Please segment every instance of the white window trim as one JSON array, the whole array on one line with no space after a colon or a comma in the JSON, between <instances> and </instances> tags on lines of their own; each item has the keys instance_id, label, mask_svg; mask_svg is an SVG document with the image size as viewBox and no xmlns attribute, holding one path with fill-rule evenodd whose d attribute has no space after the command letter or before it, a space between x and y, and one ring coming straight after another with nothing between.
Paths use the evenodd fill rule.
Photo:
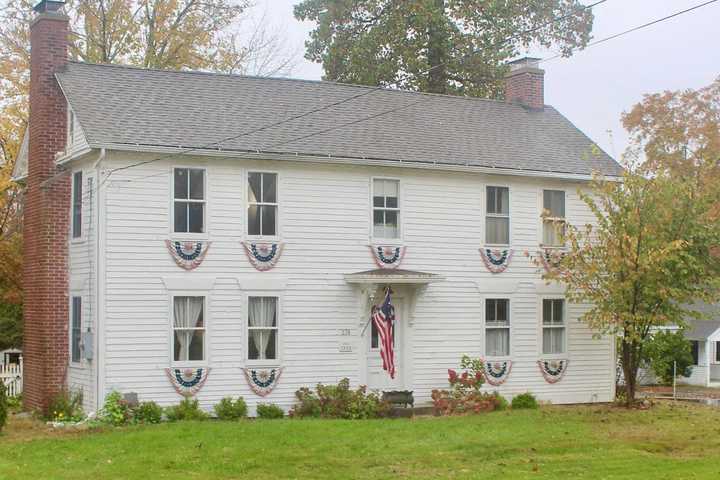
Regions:
<instances>
[{"instance_id":1,"label":"white window trim","mask_svg":"<svg viewBox=\"0 0 720 480\"><path fill-rule=\"evenodd\" d=\"M82 344L83 329L84 305L83 295L79 292L73 292L71 291L69 295L69 305L68 309L69 315L68 341L69 355L69 363L70 367L81 367L83 359ZM80 352L78 361L73 360L72 356L73 338L73 308L74 298L80 298L80 329L79 348Z\"/></svg>"},{"instance_id":2,"label":"white window trim","mask_svg":"<svg viewBox=\"0 0 720 480\"><path fill-rule=\"evenodd\" d=\"M540 358L549 360L558 359L565 359L569 358L569 349L568 351L570 329L569 326L569 313L568 302L564 295L541 295L538 300L538 328L538 351ZM563 337L563 352L559 353L544 353L543 348L543 336L544 328L546 328L543 323L543 300L564 300L563 317L563 327L555 326L548 326L547 328L565 328L565 333Z\"/></svg>"},{"instance_id":3,"label":"white window trim","mask_svg":"<svg viewBox=\"0 0 720 480\"><path fill-rule=\"evenodd\" d=\"M283 305L284 302L282 293L278 291L258 290L249 292L244 297L244 313L243 317L244 327L243 346L244 354L244 358L246 365L254 367L278 367L282 364L283 354L283 316L284 312ZM249 342L250 336L249 332L251 328L249 325L249 299L252 297L273 297L277 298L277 310L276 314L277 318L276 324L276 359L249 359Z\"/></svg>"},{"instance_id":4,"label":"white window trim","mask_svg":"<svg viewBox=\"0 0 720 480\"><path fill-rule=\"evenodd\" d=\"M538 198L539 216L538 243L542 248L553 249L563 249L567 246L565 244L559 245L549 245L544 243L544 225L546 220L551 221L560 221L564 223L567 228L568 222L568 193L565 188L555 187L542 187L539 191ZM565 218L557 217L543 217L544 205L544 191L554 191L563 192L564 198L565 214Z\"/></svg>"},{"instance_id":5,"label":"white window trim","mask_svg":"<svg viewBox=\"0 0 720 480\"><path fill-rule=\"evenodd\" d=\"M245 209L244 211L245 225L244 230L245 238L252 241L257 241L273 242L281 240L281 227L282 223L281 218L281 176L280 171L272 170L247 168L244 174L244 198ZM275 235L249 235L249 209L250 205L276 205L276 224ZM276 203L264 202L255 202L251 203L248 198L250 190L249 181L249 177L250 173L272 174L276 175Z\"/></svg>"},{"instance_id":6,"label":"white window trim","mask_svg":"<svg viewBox=\"0 0 720 480\"><path fill-rule=\"evenodd\" d=\"M513 243L512 203L512 197L513 193L510 184L496 182L494 183L486 183L483 185L482 206L483 217L482 226L482 234L483 244L488 247L510 247ZM508 189L508 215L490 214L487 213L487 191L488 187L499 187ZM508 218L508 244L495 244L487 242L487 217L490 216L496 218Z\"/></svg>"},{"instance_id":7,"label":"white window trim","mask_svg":"<svg viewBox=\"0 0 720 480\"><path fill-rule=\"evenodd\" d=\"M482 315L483 337L482 349L483 353L483 358L489 360L497 360L501 361L511 359L513 354L513 333L514 327L513 316L514 300L512 295L504 294L490 294L482 297ZM507 328L509 333L509 346L508 355L500 356L489 356L487 350L487 332L488 328ZM509 327L504 327L500 326L496 327L487 325L486 312L486 305L488 300L496 300L496 299L508 301L508 319Z\"/></svg>"},{"instance_id":8,"label":"white window trim","mask_svg":"<svg viewBox=\"0 0 720 480\"><path fill-rule=\"evenodd\" d=\"M369 237L372 243L382 243L384 242L396 244L402 243L405 229L404 226L404 188L402 179L398 177L384 176L371 176L369 190L370 191L369 200L370 212L369 210L370 224ZM374 212L376 207L374 207L374 184L375 180L383 180L396 181L398 184L398 207L394 209L392 208L381 208L384 210L397 211L398 215L398 236L393 238L375 236L374 221Z\"/></svg>"},{"instance_id":9,"label":"white window trim","mask_svg":"<svg viewBox=\"0 0 720 480\"><path fill-rule=\"evenodd\" d=\"M210 354L209 343L211 319L209 305L210 307L210 293L206 291L192 290L181 291L181 290L170 292L169 299L169 364L173 367L204 367L210 364ZM204 297L203 312L204 329L205 333L203 337L203 346L204 360L200 361L174 361L174 336L175 332L174 321L174 301L175 297Z\"/></svg>"},{"instance_id":10,"label":"white window trim","mask_svg":"<svg viewBox=\"0 0 720 480\"><path fill-rule=\"evenodd\" d=\"M67 150L69 151L74 145L75 128L76 126L75 118L75 114L71 107L70 107L68 102L67 107Z\"/></svg>"},{"instance_id":11,"label":"white window trim","mask_svg":"<svg viewBox=\"0 0 720 480\"><path fill-rule=\"evenodd\" d=\"M209 182L209 172L206 166L189 165L176 164L170 166L170 206L169 231L172 239L202 240L209 238L210 225L209 218L210 193L208 188ZM203 216L203 222L204 230L202 233L186 232L175 232L174 228L175 218L175 179L174 174L176 169L204 170L203 180L204 179L204 201L185 199L177 199L180 201L194 203L204 203Z\"/></svg>"}]
</instances>

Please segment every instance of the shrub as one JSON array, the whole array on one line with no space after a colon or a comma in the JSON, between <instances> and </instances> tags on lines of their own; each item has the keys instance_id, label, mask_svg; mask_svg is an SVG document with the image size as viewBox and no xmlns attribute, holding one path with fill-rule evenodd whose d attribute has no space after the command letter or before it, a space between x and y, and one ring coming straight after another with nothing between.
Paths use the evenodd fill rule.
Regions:
<instances>
[{"instance_id":1,"label":"shrub","mask_svg":"<svg viewBox=\"0 0 720 480\"><path fill-rule=\"evenodd\" d=\"M200 409L198 400L194 400L189 398L186 398L177 405L169 407L164 411L168 421L202 420L206 420L209 415Z\"/></svg>"},{"instance_id":2,"label":"shrub","mask_svg":"<svg viewBox=\"0 0 720 480\"><path fill-rule=\"evenodd\" d=\"M102 422L116 426L121 426L133 422L133 412L128 402L123 397L121 393L117 391L113 391L106 396L102 410L100 411L99 418Z\"/></svg>"},{"instance_id":3,"label":"shrub","mask_svg":"<svg viewBox=\"0 0 720 480\"><path fill-rule=\"evenodd\" d=\"M238 420L247 416L247 406L243 398L244 397L238 397L235 401L230 397L222 398L219 403L214 406L214 410L219 420Z\"/></svg>"},{"instance_id":4,"label":"shrub","mask_svg":"<svg viewBox=\"0 0 720 480\"><path fill-rule=\"evenodd\" d=\"M315 392L308 388L301 388L296 393L297 402L290 411L290 416L299 418L310 417L358 419L380 418L387 415L390 409L390 405L373 392L367 393L367 386L361 386L354 390L350 388L349 378L344 378L336 385L328 385L318 384Z\"/></svg>"},{"instance_id":5,"label":"shrub","mask_svg":"<svg viewBox=\"0 0 720 480\"><path fill-rule=\"evenodd\" d=\"M22 394L11 397L6 397L7 403L8 411L13 412L17 412L21 411L22 407Z\"/></svg>"},{"instance_id":6,"label":"shrub","mask_svg":"<svg viewBox=\"0 0 720 480\"><path fill-rule=\"evenodd\" d=\"M5 387L4 384L0 383L0 433L2 430L6 423L8 414L8 405Z\"/></svg>"},{"instance_id":7,"label":"shrub","mask_svg":"<svg viewBox=\"0 0 720 480\"><path fill-rule=\"evenodd\" d=\"M527 392L522 394L518 395L513 398L511 403L512 409L537 409L538 405L536 397L529 392Z\"/></svg>"},{"instance_id":8,"label":"shrub","mask_svg":"<svg viewBox=\"0 0 720 480\"><path fill-rule=\"evenodd\" d=\"M276 405L272 404L257 404L257 416L262 419L278 419L284 417L284 412L281 408Z\"/></svg>"},{"instance_id":9,"label":"shrub","mask_svg":"<svg viewBox=\"0 0 720 480\"><path fill-rule=\"evenodd\" d=\"M507 403L504 398L496 394L484 393L480 391L484 381L484 373L481 360L464 355L461 359L460 367L464 370L461 374L452 369L448 369L448 381L451 390L432 390L432 397L433 403L436 414L448 415L487 412L503 408Z\"/></svg>"},{"instance_id":10,"label":"shrub","mask_svg":"<svg viewBox=\"0 0 720 480\"><path fill-rule=\"evenodd\" d=\"M692 373L692 366L694 362L691 348L691 344L684 336L682 331L675 332L667 331L658 331L649 339L644 347L644 358L650 365L650 367L657 378L662 384L669 385L673 383L673 376L674 362L677 362L677 376L689 377Z\"/></svg>"},{"instance_id":11,"label":"shrub","mask_svg":"<svg viewBox=\"0 0 720 480\"><path fill-rule=\"evenodd\" d=\"M157 403L151 401L140 403L133 411L135 421L144 424L157 424L161 422L163 410Z\"/></svg>"},{"instance_id":12,"label":"shrub","mask_svg":"<svg viewBox=\"0 0 720 480\"><path fill-rule=\"evenodd\" d=\"M495 409L499 411L505 410L509 407L509 403L506 398L505 398L498 393L499 392L494 392L493 395L494 396L496 401L495 404L496 408Z\"/></svg>"},{"instance_id":13,"label":"shrub","mask_svg":"<svg viewBox=\"0 0 720 480\"><path fill-rule=\"evenodd\" d=\"M82 406L83 397L81 391L75 392L69 392L66 390L61 390L49 403L45 419L56 422L79 422L85 418Z\"/></svg>"}]
</instances>

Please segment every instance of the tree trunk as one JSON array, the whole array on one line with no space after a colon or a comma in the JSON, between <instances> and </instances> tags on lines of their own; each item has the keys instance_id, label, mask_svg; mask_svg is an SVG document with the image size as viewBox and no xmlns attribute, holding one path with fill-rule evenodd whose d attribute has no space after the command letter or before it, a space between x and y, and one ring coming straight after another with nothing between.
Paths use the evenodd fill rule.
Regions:
<instances>
[{"instance_id":1,"label":"tree trunk","mask_svg":"<svg viewBox=\"0 0 720 480\"><path fill-rule=\"evenodd\" d=\"M447 93L447 69L445 63L447 59L448 34L447 29L445 13L445 0L433 0L433 8L432 17L428 25L428 43L427 54L429 67L428 78L428 91L432 93L439 93L443 94Z\"/></svg>"},{"instance_id":2,"label":"tree trunk","mask_svg":"<svg viewBox=\"0 0 720 480\"><path fill-rule=\"evenodd\" d=\"M639 359L637 358L639 351L635 342L629 342L624 339L622 341L622 356L621 360L625 384L626 406L630 407L634 404L636 391L637 373L639 365Z\"/></svg>"}]
</instances>

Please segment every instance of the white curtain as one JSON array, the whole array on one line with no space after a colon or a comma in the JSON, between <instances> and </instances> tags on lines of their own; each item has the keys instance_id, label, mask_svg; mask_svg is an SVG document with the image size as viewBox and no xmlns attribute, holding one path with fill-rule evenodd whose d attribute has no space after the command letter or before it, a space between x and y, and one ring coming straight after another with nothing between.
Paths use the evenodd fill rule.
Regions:
<instances>
[{"instance_id":1,"label":"white curtain","mask_svg":"<svg viewBox=\"0 0 720 480\"><path fill-rule=\"evenodd\" d=\"M543 354L556 354L563 353L564 345L564 338L565 328L543 328Z\"/></svg>"},{"instance_id":2,"label":"white curtain","mask_svg":"<svg viewBox=\"0 0 720 480\"><path fill-rule=\"evenodd\" d=\"M486 217L486 223L487 233L486 238L486 242L490 244L509 244L509 221L507 218L493 217Z\"/></svg>"},{"instance_id":3,"label":"white curtain","mask_svg":"<svg viewBox=\"0 0 720 480\"><path fill-rule=\"evenodd\" d=\"M505 328L490 328L486 330L486 355L490 357L495 356L505 356L509 355L509 329Z\"/></svg>"},{"instance_id":4,"label":"white curtain","mask_svg":"<svg viewBox=\"0 0 720 480\"><path fill-rule=\"evenodd\" d=\"M175 336L179 344L179 349L175 356L175 360L182 361L188 359L190 343L195 332L192 330L183 330L202 326L203 297L175 297L174 302L174 318Z\"/></svg>"},{"instance_id":5,"label":"white curtain","mask_svg":"<svg viewBox=\"0 0 720 480\"><path fill-rule=\"evenodd\" d=\"M276 297L253 297L249 299L249 327L266 327L264 328L251 328L249 332L255 348L258 352L258 359L262 360L267 359L267 351L275 325L277 302Z\"/></svg>"}]
</instances>

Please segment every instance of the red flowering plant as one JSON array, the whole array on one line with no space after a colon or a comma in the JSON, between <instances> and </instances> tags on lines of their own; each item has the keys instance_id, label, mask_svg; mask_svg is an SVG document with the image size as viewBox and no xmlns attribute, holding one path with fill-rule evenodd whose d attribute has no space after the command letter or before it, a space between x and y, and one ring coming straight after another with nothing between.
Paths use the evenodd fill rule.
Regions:
<instances>
[{"instance_id":1,"label":"red flowering plant","mask_svg":"<svg viewBox=\"0 0 720 480\"><path fill-rule=\"evenodd\" d=\"M449 415L486 412L496 410L501 404L498 394L480 392L484 381L484 372L481 359L474 359L467 355L463 355L460 364L461 372L448 368L448 382L450 386L450 390L432 390L432 397L435 413L439 415Z\"/></svg>"}]
</instances>

